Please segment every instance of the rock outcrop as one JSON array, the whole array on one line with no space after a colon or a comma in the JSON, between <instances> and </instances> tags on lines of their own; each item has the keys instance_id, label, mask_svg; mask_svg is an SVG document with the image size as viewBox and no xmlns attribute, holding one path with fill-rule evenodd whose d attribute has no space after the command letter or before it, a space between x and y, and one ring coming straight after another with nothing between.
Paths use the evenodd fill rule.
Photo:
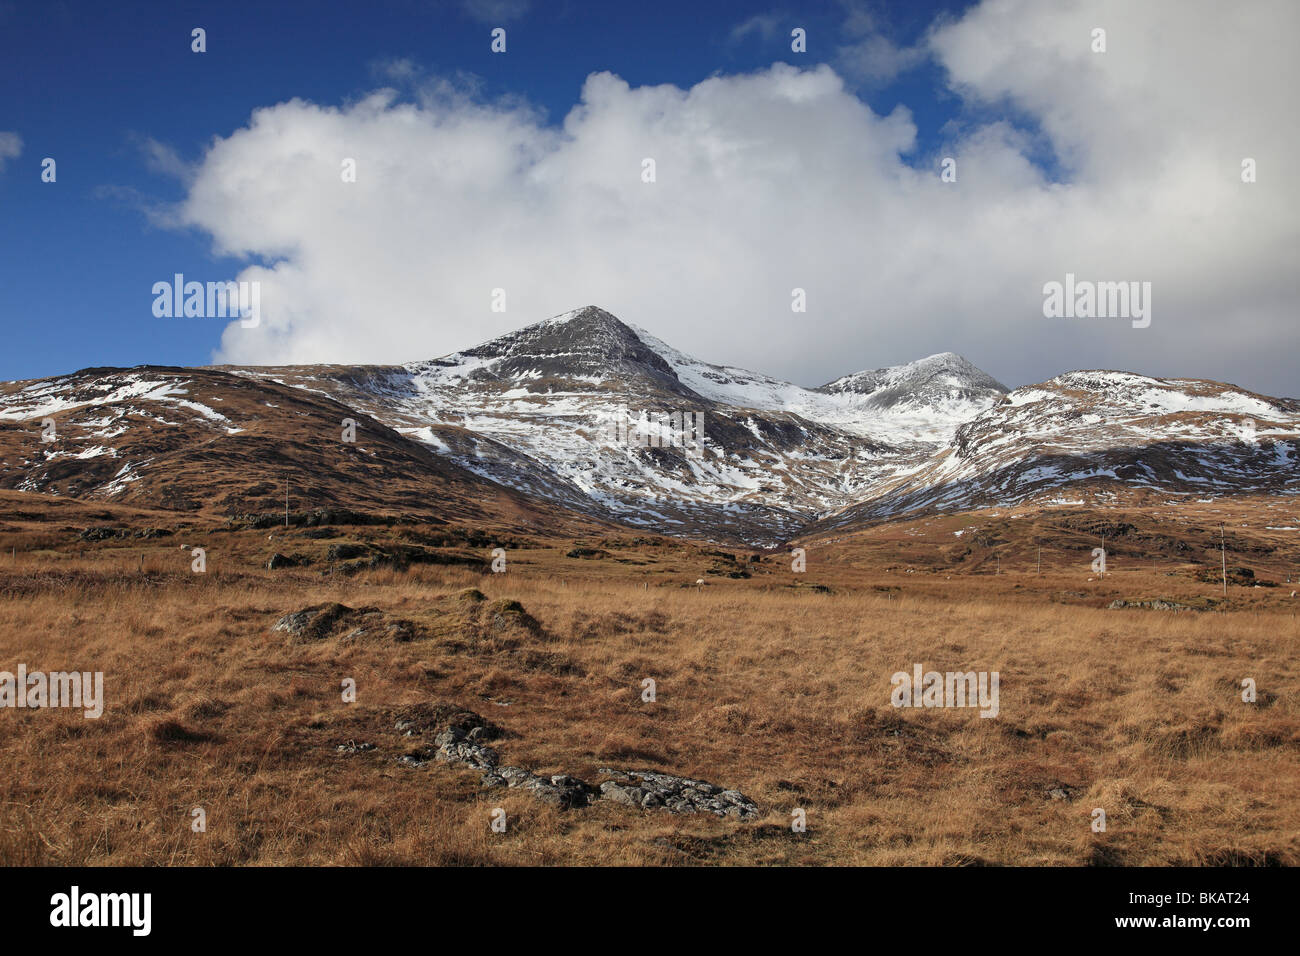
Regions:
<instances>
[{"instance_id":1,"label":"rock outcrop","mask_svg":"<svg viewBox=\"0 0 1300 956\"><path fill-rule=\"evenodd\" d=\"M370 607L357 609L337 603L323 603L281 616L272 627L273 631L286 633L292 642L299 643L315 642L338 636L342 642L376 638L401 643L414 640L421 636L420 627L407 619L389 619L379 608Z\"/></svg>"},{"instance_id":2,"label":"rock outcrop","mask_svg":"<svg viewBox=\"0 0 1300 956\"><path fill-rule=\"evenodd\" d=\"M657 772L602 768L598 771L604 779L594 786L570 774L540 775L523 768L501 765L497 751L487 743L501 735L497 729L477 715L467 713L463 719L434 735L432 747L419 748L401 757L399 761L409 766L418 767L435 760L480 771L482 786L525 790L540 800L563 809L586 807L598 799L646 810L658 809L673 813L706 812L748 821L760 815L759 807L741 793L699 780ZM414 733L411 722L398 720L395 729L410 736Z\"/></svg>"}]
</instances>

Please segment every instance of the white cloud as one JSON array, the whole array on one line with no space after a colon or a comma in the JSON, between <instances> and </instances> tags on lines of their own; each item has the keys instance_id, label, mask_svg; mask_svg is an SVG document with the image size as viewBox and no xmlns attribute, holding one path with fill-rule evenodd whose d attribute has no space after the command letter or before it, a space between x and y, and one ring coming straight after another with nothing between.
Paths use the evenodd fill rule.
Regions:
<instances>
[{"instance_id":1,"label":"white cloud","mask_svg":"<svg viewBox=\"0 0 1300 956\"><path fill-rule=\"evenodd\" d=\"M881 31L873 14L862 0L841 0L846 15L840 31L850 41L839 46L835 56L835 66L847 76L872 84L884 84L896 78L899 74L918 66L928 58L928 51L925 46L898 46Z\"/></svg>"},{"instance_id":2,"label":"white cloud","mask_svg":"<svg viewBox=\"0 0 1300 956\"><path fill-rule=\"evenodd\" d=\"M777 34L780 24L780 18L775 14L768 13L754 15L732 28L729 34L729 41L733 43L741 42L751 35L757 35L765 42L771 41Z\"/></svg>"},{"instance_id":3,"label":"white cloud","mask_svg":"<svg viewBox=\"0 0 1300 956\"><path fill-rule=\"evenodd\" d=\"M926 60L927 51L920 47L899 47L880 34L872 34L843 46L838 50L836 63L846 74L876 83L888 82L907 70L919 65Z\"/></svg>"},{"instance_id":4,"label":"white cloud","mask_svg":"<svg viewBox=\"0 0 1300 956\"><path fill-rule=\"evenodd\" d=\"M436 356L583 304L596 303L689 352L815 385L854 370L952 349L1014 385L1083 366L1223 378L1260 390L1296 394L1297 189L1288 166L1298 144L1290 97L1299 71L1289 49L1300 18L1291 4L1124 3L1086 8L991 0L932 34L932 50L960 94L976 106L936 156L914 159L915 131L907 108L879 116L851 93L827 65L803 71L782 64L750 75L713 77L685 90L670 85L633 88L612 73L592 74L560 129L521 103L483 104L441 82L407 98L385 89L340 108L293 101L256 111L247 128L216 141L199 163L182 217L212 234L219 251L280 260L240 276L262 279L263 327L226 329L218 359L238 363L403 361ZM1050 320L1042 317L1042 286L1070 271L1083 278L1153 282L1153 325L1140 331L1118 320ZM999 102L1035 123L1070 170L1068 183L1052 183L1028 160L1033 139L1005 121L981 119ZM940 183L937 160L947 154L958 159L958 183ZM1109 53L1091 54L1089 30L1107 27ZM1240 161L1258 159L1259 183L1240 183ZM793 287L807 289L809 313L790 314ZM490 312L491 290L507 289L509 312ZM640 182L642 157L656 159L658 182ZM339 179L344 157L357 159L357 183Z\"/></svg>"},{"instance_id":5,"label":"white cloud","mask_svg":"<svg viewBox=\"0 0 1300 956\"><path fill-rule=\"evenodd\" d=\"M0 172L2 172L7 161L18 157L22 154L23 142L21 136L14 132L0 131Z\"/></svg>"},{"instance_id":6,"label":"white cloud","mask_svg":"<svg viewBox=\"0 0 1300 956\"><path fill-rule=\"evenodd\" d=\"M192 182L195 171L194 166L184 160L174 148L151 137L137 138L136 144L144 157L147 168L154 172L177 180L183 183Z\"/></svg>"}]
</instances>

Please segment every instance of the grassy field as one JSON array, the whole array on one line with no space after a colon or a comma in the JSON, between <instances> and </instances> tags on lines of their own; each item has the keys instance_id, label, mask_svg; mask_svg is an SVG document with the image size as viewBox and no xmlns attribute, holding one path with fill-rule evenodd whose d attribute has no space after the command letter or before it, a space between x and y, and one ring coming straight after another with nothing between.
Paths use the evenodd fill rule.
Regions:
<instances>
[{"instance_id":1,"label":"grassy field","mask_svg":"<svg viewBox=\"0 0 1300 956\"><path fill-rule=\"evenodd\" d=\"M807 572L792 573L789 556L709 549L653 537L512 542L504 574L488 571L489 549L460 545L433 550L464 565L424 564L343 571L327 557L331 545L427 540L431 529L177 530L159 539L83 541L66 524L11 520L0 535L0 670L102 670L107 706L97 721L67 709L0 709L0 865L35 864L858 864L881 865L1294 864L1300 860L1300 633L1289 588L1230 587L1227 602L1188 565L1129 561L1101 579L1082 556L1062 553L1042 575L1019 559L999 572L984 559L974 571L914 552L907 566L892 557L906 527L867 541L809 544ZM398 761L457 711L473 711L501 729L501 763L592 780L606 767L682 774L741 791L763 810L757 821L636 809L606 801L560 811L519 790L482 789L476 772L437 761L413 768ZM975 709L893 708L890 675L917 665L936 671L998 671L999 715L985 720ZM349 624L324 635L294 637L272 627L282 615L331 601L355 609ZM1107 609L1115 598L1174 600L1215 610ZM306 567L264 570L277 549L313 561ZM194 546L207 547L207 572L190 571ZM1256 702L1242 702L1243 678L1257 684ZM491 830L493 809L506 811L506 832ZM1106 832L1093 832L1093 809L1105 810ZM805 811L807 831L791 829L794 809ZM193 809L203 808L207 830L193 831ZM344 680L355 680L356 702L343 701ZM644 679L655 680L656 700L642 700ZM413 738L394 730L399 719L417 727Z\"/></svg>"}]
</instances>

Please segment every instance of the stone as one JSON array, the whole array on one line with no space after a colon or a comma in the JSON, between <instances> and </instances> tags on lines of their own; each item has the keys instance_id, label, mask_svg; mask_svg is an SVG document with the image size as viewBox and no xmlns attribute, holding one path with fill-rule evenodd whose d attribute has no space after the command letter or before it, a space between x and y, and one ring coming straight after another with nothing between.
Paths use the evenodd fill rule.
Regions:
<instances>
[{"instance_id":1,"label":"stone","mask_svg":"<svg viewBox=\"0 0 1300 956\"><path fill-rule=\"evenodd\" d=\"M404 765L418 768L424 766L434 757L434 753L427 748L418 748L407 753L398 758L398 762Z\"/></svg>"},{"instance_id":2,"label":"stone","mask_svg":"<svg viewBox=\"0 0 1300 956\"><path fill-rule=\"evenodd\" d=\"M658 809L675 813L706 812L742 820L755 819L759 814L759 808L739 791L727 789L702 781L654 771L626 771L615 768L600 768L599 773L607 778L595 787L572 775L564 773L542 776L520 767L498 765L497 751L481 742L501 735L477 715L466 712L458 716L457 722L434 734L432 748L422 748L399 758L399 762L417 768L432 759L480 770L480 785L525 790L541 801L562 809L587 806L596 798L644 810ZM397 720L395 730L410 736L416 732L410 721Z\"/></svg>"},{"instance_id":3,"label":"stone","mask_svg":"<svg viewBox=\"0 0 1300 956\"><path fill-rule=\"evenodd\" d=\"M317 605L282 616L273 626L273 630L286 632L296 639L311 640L318 640L327 636L332 626L341 618L354 613L353 609L341 604L332 602Z\"/></svg>"},{"instance_id":4,"label":"stone","mask_svg":"<svg viewBox=\"0 0 1300 956\"><path fill-rule=\"evenodd\" d=\"M350 740L345 743L337 745L336 750L341 753L355 753L372 751L376 749L376 745L372 743Z\"/></svg>"},{"instance_id":5,"label":"stone","mask_svg":"<svg viewBox=\"0 0 1300 956\"><path fill-rule=\"evenodd\" d=\"M502 767L497 770L498 775L504 779L509 787L515 787L524 785L534 779L532 774L527 771L520 768L512 767Z\"/></svg>"},{"instance_id":6,"label":"stone","mask_svg":"<svg viewBox=\"0 0 1300 956\"><path fill-rule=\"evenodd\" d=\"M1188 610L1194 610L1191 606L1172 601L1157 599L1145 601L1132 601L1117 599L1107 605L1107 609L1142 608L1147 608L1155 610L1183 611Z\"/></svg>"}]
</instances>

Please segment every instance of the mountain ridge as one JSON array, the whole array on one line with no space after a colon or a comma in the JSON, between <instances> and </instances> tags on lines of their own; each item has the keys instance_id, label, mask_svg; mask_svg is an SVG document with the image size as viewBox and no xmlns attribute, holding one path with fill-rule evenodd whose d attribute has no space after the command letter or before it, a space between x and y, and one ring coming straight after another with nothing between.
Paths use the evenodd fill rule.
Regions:
<instances>
[{"instance_id":1,"label":"mountain ridge","mask_svg":"<svg viewBox=\"0 0 1300 956\"><path fill-rule=\"evenodd\" d=\"M1162 379L1119 371L1077 370L1010 391L960 355L946 351L902 365L862 370L812 389L739 368L700 361L596 306L585 306L439 358L391 366L320 365L166 370L172 378L214 372L266 388L289 389L320 405L302 413L323 431L328 414L350 414L419 448L408 453L393 445L384 454L435 474L444 462L470 495L491 499L499 488L592 520L681 535L771 547L808 533L831 533L937 510L956 511L1004 503L1082 496L1098 505L1135 493L1295 495L1300 489L1300 404L1201 379ZM163 425L206 429L208 445L221 437L223 385L201 402L144 388L164 371L146 366L129 371L102 369L0 386L0 429L71 415L84 406L128 409L148 398ZM30 429L0 461L0 487L68 489L67 473L97 473L106 429L89 427L76 454L32 446ZM674 440L669 414L701 416L703 440L697 448ZM279 423L265 426L303 449L296 421L252 409ZM123 495L111 481L86 494ZM163 407L203 412L183 420ZM384 499L374 488L363 496L371 505ZM242 419L229 437L251 428ZM321 468L331 457L315 449Z\"/></svg>"}]
</instances>

